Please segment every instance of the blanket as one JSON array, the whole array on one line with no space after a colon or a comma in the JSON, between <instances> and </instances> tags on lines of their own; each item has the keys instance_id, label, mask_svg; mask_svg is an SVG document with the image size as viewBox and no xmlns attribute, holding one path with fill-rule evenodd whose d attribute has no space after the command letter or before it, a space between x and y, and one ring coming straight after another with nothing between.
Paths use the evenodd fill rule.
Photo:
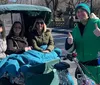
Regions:
<instances>
[{"instance_id":1,"label":"blanket","mask_svg":"<svg viewBox=\"0 0 100 85\"><path fill-rule=\"evenodd\" d=\"M20 72L26 72L27 71L29 67L36 66L34 65L46 63L56 59L60 59L59 55L60 57L61 55L61 50L59 48L55 48L52 52L48 53L44 53L34 50L27 51L22 54L12 54L8 56L2 60L1 59L0 66L0 77L1 77L5 74L3 73L8 73L8 75L14 77L18 76ZM28 68L23 68L23 67L27 67Z\"/></svg>"}]
</instances>

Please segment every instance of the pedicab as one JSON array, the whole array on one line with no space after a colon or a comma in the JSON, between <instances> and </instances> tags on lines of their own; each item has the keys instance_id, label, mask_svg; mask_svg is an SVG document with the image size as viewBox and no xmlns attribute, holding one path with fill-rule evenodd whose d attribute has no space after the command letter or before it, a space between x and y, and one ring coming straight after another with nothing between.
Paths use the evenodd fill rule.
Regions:
<instances>
[{"instance_id":1,"label":"pedicab","mask_svg":"<svg viewBox=\"0 0 100 85\"><path fill-rule=\"evenodd\" d=\"M25 29L25 35L27 38L29 42L29 36L28 36L30 32L30 30L34 23L35 19L39 17L44 19L45 23L48 24L51 18L51 10L49 8L42 6L33 5L19 4L7 4L3 5L0 5L0 18L4 23L5 27L7 28L6 31L9 31L11 26L15 20L19 21L17 20L21 21ZM59 85L59 79L56 71L53 67L53 65L59 62L60 60L60 58L54 58L56 59L52 59L48 61L43 62L40 64L34 65L28 68L28 71L23 74L24 76L24 81L23 85ZM2 63L0 61L0 68L2 68L2 67L6 61L7 59L8 58L4 59ZM0 76L1 78L1 73ZM11 68L10 70L12 70Z\"/></svg>"}]
</instances>

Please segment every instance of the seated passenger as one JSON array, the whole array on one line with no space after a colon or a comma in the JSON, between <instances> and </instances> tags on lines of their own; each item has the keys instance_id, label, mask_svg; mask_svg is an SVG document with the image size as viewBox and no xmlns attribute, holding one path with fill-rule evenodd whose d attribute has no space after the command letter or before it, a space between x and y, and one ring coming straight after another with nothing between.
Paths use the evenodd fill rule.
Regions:
<instances>
[{"instance_id":1,"label":"seated passenger","mask_svg":"<svg viewBox=\"0 0 100 85\"><path fill-rule=\"evenodd\" d=\"M31 42L32 40L31 45L32 46L34 47L32 48L41 52L47 53L51 52L54 48L54 42L50 29L47 29L46 25L43 19L36 19L36 20L32 29L31 38ZM47 45L46 49L45 50L40 47L43 45Z\"/></svg>"},{"instance_id":2,"label":"seated passenger","mask_svg":"<svg viewBox=\"0 0 100 85\"><path fill-rule=\"evenodd\" d=\"M15 21L17 22L13 22L15 23L13 24L11 29L7 37L7 49L6 53L8 54L17 53L15 54L20 54L26 51L31 50L31 47L29 47L25 37L24 36L24 28L23 28L21 23L19 21Z\"/></svg>"},{"instance_id":3,"label":"seated passenger","mask_svg":"<svg viewBox=\"0 0 100 85\"><path fill-rule=\"evenodd\" d=\"M5 29L2 21L0 19L0 60L6 57L6 56L5 52L7 47L6 42L5 33Z\"/></svg>"}]
</instances>

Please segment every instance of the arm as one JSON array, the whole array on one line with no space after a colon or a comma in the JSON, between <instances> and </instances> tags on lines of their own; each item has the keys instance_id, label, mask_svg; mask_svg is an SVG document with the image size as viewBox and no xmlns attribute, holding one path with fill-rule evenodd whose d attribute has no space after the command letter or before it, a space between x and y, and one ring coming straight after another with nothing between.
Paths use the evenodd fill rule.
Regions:
<instances>
[{"instance_id":1,"label":"arm","mask_svg":"<svg viewBox=\"0 0 100 85\"><path fill-rule=\"evenodd\" d=\"M54 42L51 32L49 34L49 41L48 46L46 50L49 50L51 52L54 48Z\"/></svg>"},{"instance_id":2,"label":"arm","mask_svg":"<svg viewBox=\"0 0 100 85\"><path fill-rule=\"evenodd\" d=\"M75 31L76 28L74 28L72 32L72 35L69 31L65 42L65 49L69 52L73 52L75 49L75 39L74 41L75 37L75 33L74 35Z\"/></svg>"},{"instance_id":3,"label":"arm","mask_svg":"<svg viewBox=\"0 0 100 85\"><path fill-rule=\"evenodd\" d=\"M95 24L95 29L93 31L94 35L98 37L100 37L100 21L99 18L97 22L95 22L94 26Z\"/></svg>"},{"instance_id":4,"label":"arm","mask_svg":"<svg viewBox=\"0 0 100 85\"><path fill-rule=\"evenodd\" d=\"M1 41L0 48L0 52L5 52L7 48L6 41L7 40L1 40L0 43Z\"/></svg>"},{"instance_id":5,"label":"arm","mask_svg":"<svg viewBox=\"0 0 100 85\"><path fill-rule=\"evenodd\" d=\"M12 39L8 39L7 42L7 49L6 53L8 54L17 53L21 53L25 51L24 48L19 48L19 49L16 47L14 47L14 41L13 43Z\"/></svg>"},{"instance_id":6,"label":"arm","mask_svg":"<svg viewBox=\"0 0 100 85\"><path fill-rule=\"evenodd\" d=\"M66 38L65 45L65 49L69 52L73 52L75 49L75 43L74 42L71 44L68 43L68 38Z\"/></svg>"},{"instance_id":7,"label":"arm","mask_svg":"<svg viewBox=\"0 0 100 85\"><path fill-rule=\"evenodd\" d=\"M37 50L42 52L44 50L38 46L35 39L32 39L32 45L33 49Z\"/></svg>"},{"instance_id":8,"label":"arm","mask_svg":"<svg viewBox=\"0 0 100 85\"><path fill-rule=\"evenodd\" d=\"M73 44L69 44L68 42L68 38L66 38L65 45L65 49L67 50L71 48Z\"/></svg>"}]
</instances>

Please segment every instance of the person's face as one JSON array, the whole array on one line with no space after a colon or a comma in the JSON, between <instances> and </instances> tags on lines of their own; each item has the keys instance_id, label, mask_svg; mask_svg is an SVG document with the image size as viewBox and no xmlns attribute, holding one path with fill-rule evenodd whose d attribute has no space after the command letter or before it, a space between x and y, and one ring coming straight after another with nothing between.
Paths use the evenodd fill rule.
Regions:
<instances>
[{"instance_id":1,"label":"person's face","mask_svg":"<svg viewBox=\"0 0 100 85\"><path fill-rule=\"evenodd\" d=\"M39 19L36 23L37 30L42 30L44 26L44 22L40 20Z\"/></svg>"},{"instance_id":2,"label":"person's face","mask_svg":"<svg viewBox=\"0 0 100 85\"><path fill-rule=\"evenodd\" d=\"M81 21L86 20L88 19L88 15L86 11L82 9L78 9L76 13L77 18Z\"/></svg>"},{"instance_id":3,"label":"person's face","mask_svg":"<svg viewBox=\"0 0 100 85\"><path fill-rule=\"evenodd\" d=\"M13 28L14 33L16 34L20 34L20 33L22 29L21 24L20 23L16 23Z\"/></svg>"},{"instance_id":4,"label":"person's face","mask_svg":"<svg viewBox=\"0 0 100 85\"><path fill-rule=\"evenodd\" d=\"M1 26L0 29L0 33L3 32L3 28Z\"/></svg>"}]
</instances>

